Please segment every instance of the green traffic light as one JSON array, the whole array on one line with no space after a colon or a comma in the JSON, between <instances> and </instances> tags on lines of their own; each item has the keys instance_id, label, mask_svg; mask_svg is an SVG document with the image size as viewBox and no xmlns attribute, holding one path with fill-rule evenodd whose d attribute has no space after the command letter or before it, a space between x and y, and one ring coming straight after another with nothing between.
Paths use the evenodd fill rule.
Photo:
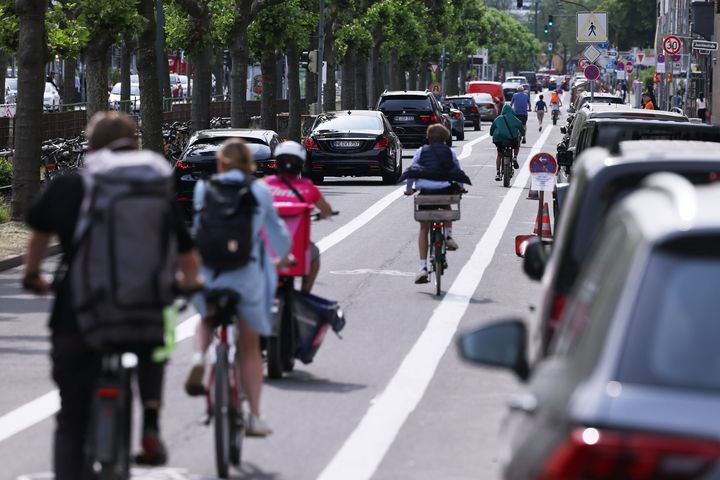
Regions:
<instances>
[{"instance_id":1,"label":"green traffic light","mask_svg":"<svg viewBox=\"0 0 720 480\"><path fill-rule=\"evenodd\" d=\"M548 18L548 24L550 27L553 26L553 15L549 15Z\"/></svg>"}]
</instances>

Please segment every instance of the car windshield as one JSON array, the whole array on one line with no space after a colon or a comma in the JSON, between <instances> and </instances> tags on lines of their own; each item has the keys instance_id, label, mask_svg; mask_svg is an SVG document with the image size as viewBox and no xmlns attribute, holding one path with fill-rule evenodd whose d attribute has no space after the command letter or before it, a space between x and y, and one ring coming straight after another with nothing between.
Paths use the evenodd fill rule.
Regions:
<instances>
[{"instance_id":1,"label":"car windshield","mask_svg":"<svg viewBox=\"0 0 720 480\"><path fill-rule=\"evenodd\" d=\"M622 98L613 96L612 97L594 96L592 104L624 104ZM588 96L580 99L579 108L586 104L590 102L590 97Z\"/></svg>"},{"instance_id":2,"label":"car windshield","mask_svg":"<svg viewBox=\"0 0 720 480\"><path fill-rule=\"evenodd\" d=\"M717 247L720 237L691 238L678 240L661 248L651 261L643 280L618 373L618 380L622 382L686 389L720 390L720 376L715 374L720 368L720 351L717 342L720 337L720 322L718 318L716 302L720 295L720 256Z\"/></svg>"},{"instance_id":3,"label":"car windshield","mask_svg":"<svg viewBox=\"0 0 720 480\"><path fill-rule=\"evenodd\" d=\"M383 126L382 122L378 117L374 116L346 114L338 115L329 114L320 116L317 120L313 130L382 130Z\"/></svg>"},{"instance_id":4,"label":"car windshield","mask_svg":"<svg viewBox=\"0 0 720 480\"><path fill-rule=\"evenodd\" d=\"M139 96L140 94L139 89L139 85L135 85L131 84L130 89L130 95L133 96ZM111 94L116 95L121 95L121 90L122 86L119 82L118 84L117 82L111 91Z\"/></svg>"},{"instance_id":5,"label":"car windshield","mask_svg":"<svg viewBox=\"0 0 720 480\"><path fill-rule=\"evenodd\" d=\"M202 139L195 142L189 147L185 155L185 158L189 158L209 155L218 151L224 142L230 138L241 138L247 143L247 147L253 155L261 153L265 154L269 153L269 148L261 139L238 137L232 136L234 137L218 137Z\"/></svg>"},{"instance_id":6,"label":"car windshield","mask_svg":"<svg viewBox=\"0 0 720 480\"><path fill-rule=\"evenodd\" d=\"M6 89L9 90L17 90L17 79L15 78L9 78L7 79L6 80Z\"/></svg>"},{"instance_id":7,"label":"car windshield","mask_svg":"<svg viewBox=\"0 0 720 480\"><path fill-rule=\"evenodd\" d=\"M447 98L447 102L460 106L472 106L474 102L473 99L469 98Z\"/></svg>"},{"instance_id":8,"label":"car windshield","mask_svg":"<svg viewBox=\"0 0 720 480\"><path fill-rule=\"evenodd\" d=\"M613 152L617 152L620 142L632 140L690 140L720 142L720 128L716 128L690 124L684 122L680 124L673 122L664 122L660 124L648 124L642 121L634 121L616 125L606 125L598 124L599 128L595 128L595 137L592 142L592 146L600 146L609 149Z\"/></svg>"},{"instance_id":9,"label":"car windshield","mask_svg":"<svg viewBox=\"0 0 720 480\"><path fill-rule=\"evenodd\" d=\"M512 83L525 83L526 81L527 80L523 77L511 77L507 79L507 82Z\"/></svg>"},{"instance_id":10,"label":"car windshield","mask_svg":"<svg viewBox=\"0 0 720 480\"><path fill-rule=\"evenodd\" d=\"M476 103L492 103L493 101L492 96L489 94L474 94L474 99Z\"/></svg>"},{"instance_id":11,"label":"car windshield","mask_svg":"<svg viewBox=\"0 0 720 480\"><path fill-rule=\"evenodd\" d=\"M179 83L179 79L177 75L173 74L172 73L169 77L170 82L171 84L175 84Z\"/></svg>"},{"instance_id":12,"label":"car windshield","mask_svg":"<svg viewBox=\"0 0 720 480\"><path fill-rule=\"evenodd\" d=\"M432 109L429 98L425 96L414 96L404 95L402 96L387 96L382 98L380 102L379 109L384 111L387 110L391 111L398 110L423 110L427 111Z\"/></svg>"}]
</instances>

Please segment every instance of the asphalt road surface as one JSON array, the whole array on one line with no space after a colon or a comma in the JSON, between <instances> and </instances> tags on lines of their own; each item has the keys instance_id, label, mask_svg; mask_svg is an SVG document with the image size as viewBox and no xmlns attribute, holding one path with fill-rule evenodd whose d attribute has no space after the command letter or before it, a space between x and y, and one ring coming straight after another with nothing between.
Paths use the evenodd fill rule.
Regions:
<instances>
[{"instance_id":1,"label":"asphalt road surface","mask_svg":"<svg viewBox=\"0 0 720 480\"><path fill-rule=\"evenodd\" d=\"M527 199L529 155L542 151L553 153L561 135L546 114L544 130L540 133L533 111L512 189L495 182L495 149L488 135L489 123L479 132L466 130L466 140L453 146L473 183L462 201L462 220L455 225L453 234L461 249L448 255L449 268L443 278L445 296L436 298L433 285L415 285L413 281L418 268L417 225L412 216L412 199L402 196L402 186L383 186L378 178L330 178L321 189L339 216L313 225L313 237L323 251L322 268L314 293L340 302L349 320L340 340L330 333L311 365L298 364L295 372L280 381L268 381L263 392L263 413L275 431L268 439L246 439L242 468L232 478L308 480L389 479L495 479L499 474L501 424L508 398L519 389L516 379L509 373L473 367L460 361L455 344L456 333L504 317L522 317L532 323L531 307L537 303L540 287L525 277L514 251L514 236L532 232L538 202ZM0 451L1 479L51 479L51 441L58 401L50 375L47 317L49 302L19 291L19 269L0 272ZM170 457L168 467L151 470L136 469L134 479L215 479L212 429L204 425L204 401L186 396L182 387L191 360L194 312L186 312L178 331L181 340L169 364L161 424ZM411 151L406 151L405 167L409 166Z\"/></svg>"}]
</instances>

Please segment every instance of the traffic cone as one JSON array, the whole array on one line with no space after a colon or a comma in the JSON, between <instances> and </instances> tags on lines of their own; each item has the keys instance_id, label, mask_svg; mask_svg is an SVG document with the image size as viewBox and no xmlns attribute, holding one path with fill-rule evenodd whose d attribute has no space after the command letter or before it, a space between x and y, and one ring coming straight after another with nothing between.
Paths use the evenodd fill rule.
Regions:
<instances>
[{"instance_id":1,"label":"traffic cone","mask_svg":"<svg viewBox=\"0 0 720 480\"><path fill-rule=\"evenodd\" d=\"M549 206L546 201L543 206L542 225L542 237L552 237L552 233L550 223L549 210ZM537 225L538 223L538 219L536 216L535 224L533 232L536 236L538 233Z\"/></svg>"}]
</instances>

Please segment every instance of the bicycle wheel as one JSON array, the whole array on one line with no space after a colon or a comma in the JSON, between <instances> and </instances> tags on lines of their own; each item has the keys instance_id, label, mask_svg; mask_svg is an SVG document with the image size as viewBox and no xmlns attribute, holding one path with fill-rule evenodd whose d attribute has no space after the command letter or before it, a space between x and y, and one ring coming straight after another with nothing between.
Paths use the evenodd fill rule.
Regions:
<instances>
[{"instance_id":1,"label":"bicycle wheel","mask_svg":"<svg viewBox=\"0 0 720 480\"><path fill-rule=\"evenodd\" d=\"M228 374L229 376L228 353L227 346L221 344L217 346L214 379L213 415L214 423L216 465L218 477L223 478L228 478L229 473L230 455L230 443L229 386Z\"/></svg>"},{"instance_id":2,"label":"bicycle wheel","mask_svg":"<svg viewBox=\"0 0 720 480\"><path fill-rule=\"evenodd\" d=\"M273 323L279 326L277 334L267 337L266 344L267 374L268 378L274 379L278 379L282 378L284 370L283 359L283 342L285 326L284 320L286 305L286 294L283 286L277 291L277 302L278 300L277 310L273 314Z\"/></svg>"},{"instance_id":3,"label":"bicycle wheel","mask_svg":"<svg viewBox=\"0 0 720 480\"><path fill-rule=\"evenodd\" d=\"M512 173L512 158L505 155L503 158L503 187L510 187L510 181Z\"/></svg>"},{"instance_id":4,"label":"bicycle wheel","mask_svg":"<svg viewBox=\"0 0 720 480\"><path fill-rule=\"evenodd\" d=\"M433 268L435 272L434 279L436 290L436 295L440 296L442 292L442 280L441 280L444 270L443 259L444 255L442 246L444 242L442 231L436 230L434 234L433 245L434 252L433 259Z\"/></svg>"},{"instance_id":5,"label":"bicycle wheel","mask_svg":"<svg viewBox=\"0 0 720 480\"><path fill-rule=\"evenodd\" d=\"M242 446L245 434L245 426L242 407L242 401L240 397L240 385L238 381L237 368L235 365L231 370L235 382L235 386L230 388L229 394L231 399L230 404L229 418L230 432L230 462L237 467L240 465L242 456Z\"/></svg>"}]
</instances>

